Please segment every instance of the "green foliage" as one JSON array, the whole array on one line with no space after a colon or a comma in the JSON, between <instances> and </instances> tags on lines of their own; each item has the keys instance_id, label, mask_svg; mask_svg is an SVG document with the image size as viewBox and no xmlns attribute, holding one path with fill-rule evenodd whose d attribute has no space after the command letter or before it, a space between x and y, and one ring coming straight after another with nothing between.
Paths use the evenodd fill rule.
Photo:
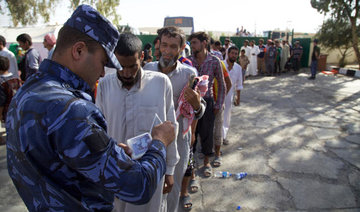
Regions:
<instances>
[{"instance_id":1,"label":"green foliage","mask_svg":"<svg viewBox=\"0 0 360 212\"><path fill-rule=\"evenodd\" d=\"M337 20L333 19L327 19L323 24L320 29L316 34L316 36L319 40L319 41L322 45L330 50L347 47L348 49L351 45L351 24L346 20L341 19Z\"/></svg>"},{"instance_id":2,"label":"green foliage","mask_svg":"<svg viewBox=\"0 0 360 212\"><path fill-rule=\"evenodd\" d=\"M121 16L118 14L116 9L120 4L120 0L75 0L71 0L72 6L74 10L75 8L81 4L87 4L91 5L97 9L102 15L110 20L111 20L114 25L118 25L120 20L121 20Z\"/></svg>"},{"instance_id":3,"label":"green foliage","mask_svg":"<svg viewBox=\"0 0 360 212\"><path fill-rule=\"evenodd\" d=\"M37 23L40 17L42 17L46 23L50 20L50 15L54 13L54 10L60 1L58 0L0 0L1 5L5 5L1 9L1 13L4 14L4 9L5 7L9 10L12 21L15 27L20 24L24 25L31 25ZM121 18L116 9L120 4L120 0L70 0L70 9L74 10L81 4L87 4L91 5L96 8L99 12L113 22L114 25L118 25Z\"/></svg>"},{"instance_id":4,"label":"green foliage","mask_svg":"<svg viewBox=\"0 0 360 212\"><path fill-rule=\"evenodd\" d=\"M359 0L311 0L311 3L312 7L316 9L321 13L327 14L330 13L333 18L338 19L338 18L351 17L359 18L358 14L359 10Z\"/></svg>"},{"instance_id":5,"label":"green foliage","mask_svg":"<svg viewBox=\"0 0 360 212\"><path fill-rule=\"evenodd\" d=\"M324 47L329 50L338 50L342 56L339 60L339 66L343 68L346 64L346 57L352 51L348 51L352 48L352 31L350 22L346 19L341 19L337 20L333 19L329 19L324 22L322 26L315 36L319 39L319 43ZM358 29L358 36L360 36L360 29Z\"/></svg>"},{"instance_id":6,"label":"green foliage","mask_svg":"<svg viewBox=\"0 0 360 212\"><path fill-rule=\"evenodd\" d=\"M358 23L360 19L360 0L311 0L312 7L318 10L318 12L326 14L330 14L333 20L341 21L345 21L346 23L350 23L351 35L351 44L353 48L357 58L359 65L360 70L360 60L359 37L359 28L360 28ZM333 44L334 46L338 45L334 38ZM343 40L342 38L339 40Z\"/></svg>"},{"instance_id":7,"label":"green foliage","mask_svg":"<svg viewBox=\"0 0 360 212\"><path fill-rule=\"evenodd\" d=\"M5 5L6 5L11 15L14 26L18 26L21 22L22 25L26 25L35 24L40 16L44 18L45 22L49 21L50 15L53 11L53 9L58 0L20 0L22 1L16 0L5 0ZM1 4L4 4L4 0L1 0ZM2 9L2 13L4 12Z\"/></svg>"}]
</instances>

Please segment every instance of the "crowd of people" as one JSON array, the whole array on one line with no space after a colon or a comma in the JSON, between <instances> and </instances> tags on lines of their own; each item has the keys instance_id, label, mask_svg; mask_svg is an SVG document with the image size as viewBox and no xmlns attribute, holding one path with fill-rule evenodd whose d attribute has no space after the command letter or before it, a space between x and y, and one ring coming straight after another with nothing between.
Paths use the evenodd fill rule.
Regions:
<instances>
[{"instance_id":1,"label":"crowd of people","mask_svg":"<svg viewBox=\"0 0 360 212\"><path fill-rule=\"evenodd\" d=\"M298 72L301 66L301 60L303 53L303 47L301 46L299 41L295 41L294 46L289 45L288 40L274 40L268 39L265 45L263 39L259 39L257 45L254 40L245 40L240 49L240 55L237 60L237 62L241 67L245 77L258 76L276 76L291 70ZM225 38L224 45L221 45L220 41L214 41L214 43L218 43L218 45L214 45L213 52L220 53L222 58L227 58L227 51L231 46L235 46L229 38ZM315 38L312 60L313 61L317 62L321 51L317 45L318 42ZM317 63L313 69L313 73L310 79L315 79Z\"/></svg>"},{"instance_id":2,"label":"crowd of people","mask_svg":"<svg viewBox=\"0 0 360 212\"><path fill-rule=\"evenodd\" d=\"M265 46L262 39L257 46L254 41L245 41L241 48L235 47L227 37L223 45L204 32L195 32L186 39L184 32L176 27L165 27L158 30L158 35L152 44L143 45L138 37L130 33L120 34L112 24L89 5L80 5L60 30L56 40L53 34L46 34L43 44L49 51L48 57L42 60L38 52L32 46L32 39L27 33L17 36L19 47L26 52L20 61L6 47L6 39L0 35L0 119L6 126L8 171L19 194L30 211L60 210L65 211L150 211L178 211L179 207L191 211L192 203L189 193L198 191L199 185L194 167L194 152L203 154L203 176L210 177L213 173L212 168L223 164L221 146L229 144L227 137L230 125L232 107L240 105L241 90L246 76L267 75L275 75L285 71L291 57L295 72L299 69L302 49L298 42L292 49L286 41L268 40ZM132 139L139 141L146 150L140 158L133 159L137 149L131 149L127 141ZM114 70L105 75L104 67ZM321 51L316 50L315 59ZM161 121L154 125L156 119Z\"/></svg>"}]
</instances>

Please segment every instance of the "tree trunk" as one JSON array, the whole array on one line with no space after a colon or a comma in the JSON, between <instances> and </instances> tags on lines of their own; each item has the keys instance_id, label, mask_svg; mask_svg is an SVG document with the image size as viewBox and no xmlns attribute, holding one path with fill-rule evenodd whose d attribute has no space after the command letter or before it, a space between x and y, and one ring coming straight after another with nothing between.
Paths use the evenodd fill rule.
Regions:
<instances>
[{"instance_id":1,"label":"tree trunk","mask_svg":"<svg viewBox=\"0 0 360 212\"><path fill-rule=\"evenodd\" d=\"M356 16L354 19L353 17L351 18L350 19L352 30L352 45L357 58L358 63L359 67L360 70L360 53L358 43L359 37L358 39L357 33L356 20Z\"/></svg>"}]
</instances>

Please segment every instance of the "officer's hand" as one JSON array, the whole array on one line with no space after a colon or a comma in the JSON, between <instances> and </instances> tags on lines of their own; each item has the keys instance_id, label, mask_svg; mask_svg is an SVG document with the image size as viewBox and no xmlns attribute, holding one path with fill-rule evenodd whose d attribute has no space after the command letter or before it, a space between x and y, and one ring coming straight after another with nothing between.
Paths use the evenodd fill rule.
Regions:
<instances>
[{"instance_id":1,"label":"officer's hand","mask_svg":"<svg viewBox=\"0 0 360 212\"><path fill-rule=\"evenodd\" d=\"M154 127L151 134L152 134L152 138L155 140L158 140L164 143L165 146L168 146L175 138L175 128L173 124L169 121L166 121L161 124Z\"/></svg>"},{"instance_id":2,"label":"officer's hand","mask_svg":"<svg viewBox=\"0 0 360 212\"><path fill-rule=\"evenodd\" d=\"M132 151L129 146L125 145L127 144L120 143L116 145L120 146L119 147L123 148L126 154L131 157Z\"/></svg>"}]
</instances>

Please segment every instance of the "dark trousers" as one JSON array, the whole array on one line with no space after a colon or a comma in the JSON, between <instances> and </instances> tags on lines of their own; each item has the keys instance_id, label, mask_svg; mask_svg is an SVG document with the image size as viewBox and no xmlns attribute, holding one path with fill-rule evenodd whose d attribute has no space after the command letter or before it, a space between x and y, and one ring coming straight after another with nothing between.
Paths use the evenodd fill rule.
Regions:
<instances>
[{"instance_id":1,"label":"dark trousers","mask_svg":"<svg viewBox=\"0 0 360 212\"><path fill-rule=\"evenodd\" d=\"M318 62L317 60L313 60L311 63L311 76L315 78L317 72L317 68Z\"/></svg>"},{"instance_id":2,"label":"dark trousers","mask_svg":"<svg viewBox=\"0 0 360 212\"><path fill-rule=\"evenodd\" d=\"M198 134L200 136L201 148L203 154L207 156L211 155L213 152L213 135L215 118L214 109L214 102L213 98L204 98L207 104L205 112L201 119L198 120L196 131L196 139ZM196 146L196 144L193 145Z\"/></svg>"},{"instance_id":3,"label":"dark trousers","mask_svg":"<svg viewBox=\"0 0 360 212\"><path fill-rule=\"evenodd\" d=\"M294 71L299 71L300 67L300 61L298 59L294 58L293 59L292 63L293 61L293 67Z\"/></svg>"},{"instance_id":4,"label":"dark trousers","mask_svg":"<svg viewBox=\"0 0 360 212\"><path fill-rule=\"evenodd\" d=\"M268 59L266 62L266 69L268 74L273 75L274 73L275 66L274 62L275 63L274 59Z\"/></svg>"},{"instance_id":5,"label":"dark trousers","mask_svg":"<svg viewBox=\"0 0 360 212\"><path fill-rule=\"evenodd\" d=\"M280 74L281 70L280 63L281 61L280 60L276 60L275 64L274 73L276 73Z\"/></svg>"}]
</instances>

